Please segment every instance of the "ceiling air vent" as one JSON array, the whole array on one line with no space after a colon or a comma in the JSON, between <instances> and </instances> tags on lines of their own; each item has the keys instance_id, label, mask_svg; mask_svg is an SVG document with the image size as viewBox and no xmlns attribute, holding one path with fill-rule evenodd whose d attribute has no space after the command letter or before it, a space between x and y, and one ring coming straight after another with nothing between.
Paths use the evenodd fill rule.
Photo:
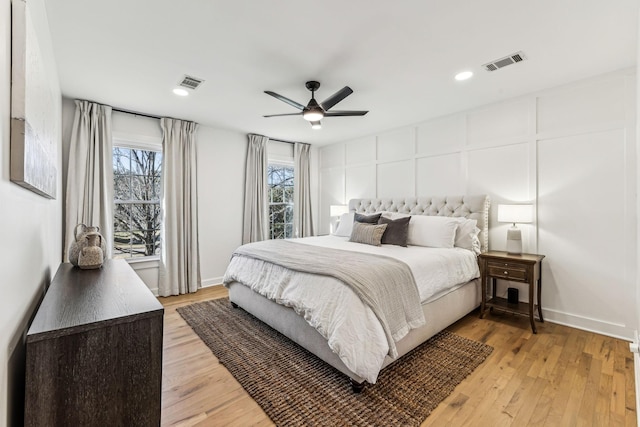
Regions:
<instances>
[{"instance_id":1,"label":"ceiling air vent","mask_svg":"<svg viewBox=\"0 0 640 427\"><path fill-rule=\"evenodd\" d=\"M178 85L186 88L194 90L198 88L205 81L202 79L197 78L191 76L185 75Z\"/></svg>"},{"instance_id":2,"label":"ceiling air vent","mask_svg":"<svg viewBox=\"0 0 640 427\"><path fill-rule=\"evenodd\" d=\"M506 66L520 62L526 59L522 51L515 53L510 55L503 58L498 59L491 62L483 65L484 68L488 71L495 71Z\"/></svg>"}]
</instances>

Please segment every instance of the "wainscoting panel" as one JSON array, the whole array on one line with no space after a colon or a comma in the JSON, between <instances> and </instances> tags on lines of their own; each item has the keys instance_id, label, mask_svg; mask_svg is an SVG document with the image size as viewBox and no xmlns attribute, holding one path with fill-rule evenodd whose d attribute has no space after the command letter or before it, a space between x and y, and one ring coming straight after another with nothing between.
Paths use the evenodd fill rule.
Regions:
<instances>
[{"instance_id":1,"label":"wainscoting panel","mask_svg":"<svg viewBox=\"0 0 640 427\"><path fill-rule=\"evenodd\" d=\"M420 155L430 155L448 153L455 151L461 150L465 143L465 117L459 114L444 117L417 126L416 134L416 152Z\"/></svg>"},{"instance_id":2,"label":"wainscoting panel","mask_svg":"<svg viewBox=\"0 0 640 427\"><path fill-rule=\"evenodd\" d=\"M380 135L377 140L377 160L380 162L388 162L412 158L415 152L415 133L413 128L408 127Z\"/></svg>"},{"instance_id":3,"label":"wainscoting panel","mask_svg":"<svg viewBox=\"0 0 640 427\"><path fill-rule=\"evenodd\" d=\"M613 75L601 80L590 81L558 91L554 91L540 95L537 99L537 132L563 132L577 130L610 123L624 121L626 113L625 76L621 75Z\"/></svg>"},{"instance_id":4,"label":"wainscoting panel","mask_svg":"<svg viewBox=\"0 0 640 427\"><path fill-rule=\"evenodd\" d=\"M357 165L365 163L374 163L376 160L376 139L375 135L370 137L364 138L352 141L346 144L346 165Z\"/></svg>"},{"instance_id":5,"label":"wainscoting panel","mask_svg":"<svg viewBox=\"0 0 640 427\"><path fill-rule=\"evenodd\" d=\"M444 195L465 194L465 181L462 173L461 158L461 153L455 153L444 155L420 158L416 159L416 194L421 195Z\"/></svg>"},{"instance_id":6,"label":"wainscoting panel","mask_svg":"<svg viewBox=\"0 0 640 427\"><path fill-rule=\"evenodd\" d=\"M377 165L377 197L400 197L415 195L414 180L414 169L412 160L380 164Z\"/></svg>"},{"instance_id":7,"label":"wainscoting panel","mask_svg":"<svg viewBox=\"0 0 640 427\"><path fill-rule=\"evenodd\" d=\"M364 166L356 166L347 168L345 172L346 190L346 201L347 201L353 198L368 198L375 197L376 193L376 169L375 165L366 165Z\"/></svg>"},{"instance_id":8,"label":"wainscoting panel","mask_svg":"<svg viewBox=\"0 0 640 427\"><path fill-rule=\"evenodd\" d=\"M529 155L529 148L527 143L469 151L467 155L467 193L472 194L480 194L487 193L492 194L492 206L506 201L515 202L529 202L533 196L529 194L529 170L531 166Z\"/></svg>"},{"instance_id":9,"label":"wainscoting panel","mask_svg":"<svg viewBox=\"0 0 640 427\"><path fill-rule=\"evenodd\" d=\"M634 281L628 275L630 266L625 264L625 242L634 226L628 227L624 213L634 208L626 205L635 201L625 199L625 136L623 130L618 130L542 141L538 142L539 219L538 224L539 250L548 257L543 263L544 271L543 307L562 313L605 321L611 324L627 324L627 313L632 312L634 300L627 296L634 291ZM625 332L616 331L617 336Z\"/></svg>"},{"instance_id":10,"label":"wainscoting panel","mask_svg":"<svg viewBox=\"0 0 640 427\"><path fill-rule=\"evenodd\" d=\"M521 98L513 101L492 105L482 109L468 113L466 122L467 144L471 146L481 146L492 145L497 141L523 141L532 131L532 125L533 121L530 112L531 100Z\"/></svg>"}]
</instances>

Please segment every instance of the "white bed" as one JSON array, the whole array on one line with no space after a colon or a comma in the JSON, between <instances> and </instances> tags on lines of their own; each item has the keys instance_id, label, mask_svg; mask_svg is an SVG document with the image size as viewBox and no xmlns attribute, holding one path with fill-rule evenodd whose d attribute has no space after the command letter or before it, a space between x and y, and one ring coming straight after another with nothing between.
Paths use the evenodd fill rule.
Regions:
<instances>
[{"instance_id":1,"label":"white bed","mask_svg":"<svg viewBox=\"0 0 640 427\"><path fill-rule=\"evenodd\" d=\"M364 382L375 383L379 371L477 307L481 299L476 256L472 251L460 248L444 249L414 246L404 247L388 245L378 247L349 242L345 237L328 236L300 239L296 242L348 251L353 250L396 258L410 266L417 285L425 324L413 330L394 343L398 358L389 357L389 347L376 317L348 287L333 277L296 272L255 259L233 270L232 280L226 279L231 302L255 316L350 377L355 391L360 390ZM359 213L394 212L416 215L432 215L475 219L480 230L478 237L483 251L487 248L488 197L483 196L455 196L391 199L359 199L350 201L350 211ZM424 263L423 259L431 259L431 263ZM265 266L270 273L265 276Z\"/></svg>"}]
</instances>

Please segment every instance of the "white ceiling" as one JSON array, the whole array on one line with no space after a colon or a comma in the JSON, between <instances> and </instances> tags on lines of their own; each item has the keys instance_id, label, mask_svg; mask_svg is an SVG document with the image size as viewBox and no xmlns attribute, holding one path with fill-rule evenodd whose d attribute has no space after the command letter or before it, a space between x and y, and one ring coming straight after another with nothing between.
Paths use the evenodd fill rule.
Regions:
<instances>
[{"instance_id":1,"label":"white ceiling","mask_svg":"<svg viewBox=\"0 0 640 427\"><path fill-rule=\"evenodd\" d=\"M638 0L404 0L400 1L364 0L325 0L316 2L299 0L47 0L46 4L63 96L87 99L130 110L191 120L214 127L267 135L274 138L324 144L367 135L546 88L636 65ZM296 109L263 93L269 89L306 105L311 95L303 85L308 79L322 82L316 98L321 101L348 84L355 92L333 109L370 109L365 117L339 117L323 119L323 129L315 132L300 116L263 118L263 114L294 113ZM521 50L529 60L491 73L483 70L480 65ZM171 92L185 73L205 80L204 85L183 99ZM474 78L457 83L452 76L462 70L473 70Z\"/></svg>"}]
</instances>

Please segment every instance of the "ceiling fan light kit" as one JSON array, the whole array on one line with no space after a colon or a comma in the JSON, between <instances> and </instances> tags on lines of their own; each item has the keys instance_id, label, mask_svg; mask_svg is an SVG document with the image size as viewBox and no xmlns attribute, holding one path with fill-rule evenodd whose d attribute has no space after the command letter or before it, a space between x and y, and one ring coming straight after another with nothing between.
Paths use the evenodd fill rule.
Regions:
<instances>
[{"instance_id":1,"label":"ceiling fan light kit","mask_svg":"<svg viewBox=\"0 0 640 427\"><path fill-rule=\"evenodd\" d=\"M271 91L265 91L265 93L274 97L300 110L300 113L296 113L265 115L264 117L286 116L297 115L302 115L304 119L310 122L312 129L320 129L321 125L320 121L325 117L336 117L359 116L364 116L369 111L328 111L334 106L352 93L354 91L347 86L332 95L320 104L315 99L315 91L320 87L320 83L316 81L307 81L306 88L312 92L312 97L306 106L298 103L290 99Z\"/></svg>"}]
</instances>

